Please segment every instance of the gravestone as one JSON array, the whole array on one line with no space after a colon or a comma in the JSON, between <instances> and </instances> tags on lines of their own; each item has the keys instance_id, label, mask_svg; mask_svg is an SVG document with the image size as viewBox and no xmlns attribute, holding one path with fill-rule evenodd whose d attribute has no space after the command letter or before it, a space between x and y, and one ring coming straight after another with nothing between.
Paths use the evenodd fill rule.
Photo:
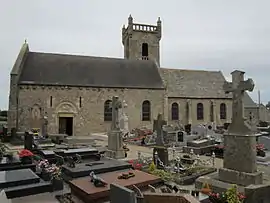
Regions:
<instances>
[{"instance_id":1,"label":"gravestone","mask_svg":"<svg viewBox=\"0 0 270 203\"><path fill-rule=\"evenodd\" d=\"M166 123L163 119L163 118L162 114L158 114L157 121L156 120L155 130L157 135L156 140L156 145L153 150L153 156L155 160L155 154L157 151L158 157L162 162L165 165L163 166L167 166L169 161L168 156L168 150L166 146L165 146L163 134L163 127Z\"/></svg>"},{"instance_id":2,"label":"gravestone","mask_svg":"<svg viewBox=\"0 0 270 203\"><path fill-rule=\"evenodd\" d=\"M118 159L125 158L125 152L123 148L123 144L122 133L120 129L119 122L119 109L123 108L122 107L122 105L117 96L114 96L112 100L111 109L112 107L112 117L111 128L109 132L108 133L108 149L105 154L108 157Z\"/></svg>"},{"instance_id":3,"label":"gravestone","mask_svg":"<svg viewBox=\"0 0 270 203\"><path fill-rule=\"evenodd\" d=\"M102 158L101 160L97 161L89 161L82 163L76 164L75 168L72 168L66 165L62 166L62 170L66 177L71 178L71 179L76 178L88 176L92 170L95 174L105 173L108 172L124 170L127 170L132 168L132 165L124 161L119 160Z\"/></svg>"},{"instance_id":4,"label":"gravestone","mask_svg":"<svg viewBox=\"0 0 270 203\"><path fill-rule=\"evenodd\" d=\"M137 203L135 192L125 187L112 183L111 185L110 183L110 202L113 203L117 203L121 202L128 203Z\"/></svg>"},{"instance_id":5,"label":"gravestone","mask_svg":"<svg viewBox=\"0 0 270 203\"><path fill-rule=\"evenodd\" d=\"M32 151L33 147L33 133L31 132L26 131L24 135L24 149L28 149L28 150Z\"/></svg>"},{"instance_id":6,"label":"gravestone","mask_svg":"<svg viewBox=\"0 0 270 203\"><path fill-rule=\"evenodd\" d=\"M244 72L240 71L234 71L232 74L232 83L225 82L224 87L225 92L228 93L232 92L233 98L232 113L233 111L232 122L229 127L227 132L224 135L224 164L223 168L220 168L218 172L205 177L203 176L197 179L195 184L196 188L201 189L203 184L206 183L210 184L214 192L221 192L232 186L230 184L236 184L240 190L244 191L246 198L245 202L250 203L254 202L254 197L260 197L266 202L270 202L270 198L268 192L265 188L270 186L263 183L263 173L257 170L256 149L256 136L252 131L250 125L247 124L244 118L244 110L243 99L245 90L251 91L255 88L252 79L244 80Z\"/></svg>"},{"instance_id":7,"label":"gravestone","mask_svg":"<svg viewBox=\"0 0 270 203\"><path fill-rule=\"evenodd\" d=\"M155 126L154 131L155 131L157 135L156 140L156 145L159 146L164 146L164 139L163 130L163 126L166 125L166 121L163 120L162 115L163 114L158 114L157 120L153 122L156 124L154 124Z\"/></svg>"}]
</instances>

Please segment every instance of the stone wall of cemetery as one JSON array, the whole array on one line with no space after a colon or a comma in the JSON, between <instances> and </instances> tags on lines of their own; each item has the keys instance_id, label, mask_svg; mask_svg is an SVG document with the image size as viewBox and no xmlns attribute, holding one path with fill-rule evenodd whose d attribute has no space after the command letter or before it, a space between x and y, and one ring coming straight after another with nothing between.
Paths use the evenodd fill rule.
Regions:
<instances>
[{"instance_id":1,"label":"stone wall of cemetery","mask_svg":"<svg viewBox=\"0 0 270 203\"><path fill-rule=\"evenodd\" d=\"M106 100L110 100L114 96L119 96L120 100L125 100L128 106L127 109L127 113L129 117L129 123L130 129L138 127L147 126L152 128L153 123L153 119L156 119L158 113L164 113L164 104L165 106L164 98L165 90L133 89L124 89L102 88L84 88L78 87L34 86L29 85L25 86L20 86L18 100L19 104L18 113L18 121L19 131L23 131L32 128L33 109L39 109L39 113L40 123L42 123L45 114L47 114L48 120L48 133L58 133L59 127L59 116L73 117L73 135L88 135L94 132L106 132L110 127L110 122L104 121L104 104ZM150 101L151 105L151 121L142 121L142 103L146 100Z\"/></svg>"},{"instance_id":2,"label":"stone wall of cemetery","mask_svg":"<svg viewBox=\"0 0 270 203\"><path fill-rule=\"evenodd\" d=\"M217 125L222 125L227 122L231 122L232 114L232 100L230 99L193 99L187 98L189 99L183 98L168 98L168 120L170 124L174 123L179 122L184 125L189 123L188 122L188 110L187 106L189 101L191 104L191 119L192 125L203 124L210 123L211 121L210 114L211 116L211 102L213 102L214 106L214 121L215 121ZM173 121L172 118L172 105L173 103L177 103L179 107L179 121ZM204 108L203 113L204 113L203 120L197 120L197 105L198 103L202 103ZM226 104L226 109L227 115L226 119L220 119L220 106L221 102Z\"/></svg>"}]
</instances>

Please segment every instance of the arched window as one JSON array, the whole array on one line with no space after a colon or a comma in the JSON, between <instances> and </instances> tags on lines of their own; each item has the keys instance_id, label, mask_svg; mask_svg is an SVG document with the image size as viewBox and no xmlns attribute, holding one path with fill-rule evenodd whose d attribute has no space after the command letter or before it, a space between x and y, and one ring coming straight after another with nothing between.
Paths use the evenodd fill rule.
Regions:
<instances>
[{"instance_id":1,"label":"arched window","mask_svg":"<svg viewBox=\"0 0 270 203\"><path fill-rule=\"evenodd\" d=\"M106 102L105 100L104 107L104 121L112 121L112 113L111 102L112 102L111 100L107 100Z\"/></svg>"},{"instance_id":2,"label":"arched window","mask_svg":"<svg viewBox=\"0 0 270 203\"><path fill-rule=\"evenodd\" d=\"M220 106L220 119L226 119L227 115L226 112L227 114L226 109L226 104L225 103L221 103Z\"/></svg>"},{"instance_id":3,"label":"arched window","mask_svg":"<svg viewBox=\"0 0 270 203\"><path fill-rule=\"evenodd\" d=\"M202 103L198 103L197 106L197 120L203 120L204 118L204 108Z\"/></svg>"},{"instance_id":4,"label":"arched window","mask_svg":"<svg viewBox=\"0 0 270 203\"><path fill-rule=\"evenodd\" d=\"M177 103L173 103L171 107L171 119L174 120L179 120L179 105Z\"/></svg>"},{"instance_id":5,"label":"arched window","mask_svg":"<svg viewBox=\"0 0 270 203\"><path fill-rule=\"evenodd\" d=\"M143 43L142 46L142 59L147 60L148 60L148 44L147 43Z\"/></svg>"},{"instance_id":6,"label":"arched window","mask_svg":"<svg viewBox=\"0 0 270 203\"><path fill-rule=\"evenodd\" d=\"M151 113L151 103L147 100L145 100L142 104L142 121L150 121Z\"/></svg>"}]
</instances>

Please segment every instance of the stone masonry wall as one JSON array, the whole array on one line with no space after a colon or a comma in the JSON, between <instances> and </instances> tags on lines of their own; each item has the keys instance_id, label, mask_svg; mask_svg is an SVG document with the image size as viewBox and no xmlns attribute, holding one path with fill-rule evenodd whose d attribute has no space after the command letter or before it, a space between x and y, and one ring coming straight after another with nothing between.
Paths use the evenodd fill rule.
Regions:
<instances>
[{"instance_id":1,"label":"stone masonry wall","mask_svg":"<svg viewBox=\"0 0 270 203\"><path fill-rule=\"evenodd\" d=\"M192 108L191 112L192 118L191 120L193 125L210 123L210 111L211 102L212 100L215 105L214 109L215 107L214 113L215 111L214 119L217 125L222 125L226 122L231 122L232 112L232 100L224 99L190 99L191 103L191 108ZM169 98L168 101L168 119L169 123L173 123L176 121L172 121L171 116L171 107L174 102L176 102L179 106L179 117L180 121L183 125L188 123L187 110L187 99ZM204 107L204 119L202 120L197 120L197 105L198 103L202 103ZM221 103L225 103L227 108L227 119L220 119L220 105Z\"/></svg>"},{"instance_id":2,"label":"stone masonry wall","mask_svg":"<svg viewBox=\"0 0 270 203\"><path fill-rule=\"evenodd\" d=\"M141 59L142 57L142 45L143 43L147 43L148 45L148 54L149 59L154 60L159 64L160 60L160 55L159 57L160 50L159 41L160 39L154 34L146 32L140 31L134 31L131 38L127 39L130 42L125 42L124 46L125 52L125 58L134 59Z\"/></svg>"},{"instance_id":3,"label":"stone masonry wall","mask_svg":"<svg viewBox=\"0 0 270 203\"><path fill-rule=\"evenodd\" d=\"M45 112L47 112L48 120L48 133L58 133L58 115L71 115L74 117L73 126L74 135L88 135L94 132L106 132L110 126L110 122L104 122L104 102L114 96L119 96L120 100L125 100L128 105L127 112L129 119L129 123L130 129L142 126L147 126L152 127L153 120L157 117L158 113L164 113L164 90L131 89L94 88L64 87L52 87L30 86L21 86L19 92L19 131L22 131L31 128L31 109L34 106L39 106L41 110L41 118L43 118ZM149 100L151 103L151 111L152 121L142 121L142 104L144 100ZM82 107L79 106L79 100L80 96L82 101ZM52 103L50 102L51 98L52 96Z\"/></svg>"}]
</instances>

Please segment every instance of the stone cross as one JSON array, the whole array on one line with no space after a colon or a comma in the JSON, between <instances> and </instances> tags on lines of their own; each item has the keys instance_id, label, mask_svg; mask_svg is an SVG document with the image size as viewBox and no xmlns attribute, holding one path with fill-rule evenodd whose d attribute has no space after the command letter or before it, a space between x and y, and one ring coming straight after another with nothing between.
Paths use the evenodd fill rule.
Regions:
<instances>
[{"instance_id":1,"label":"stone cross","mask_svg":"<svg viewBox=\"0 0 270 203\"><path fill-rule=\"evenodd\" d=\"M253 80L249 78L248 80L244 81L244 72L237 70L236 70L231 73L232 77L232 82L225 82L223 88L226 94L232 92L233 96L232 113L232 122L228 130L229 133L245 133L250 132L250 127L245 123L244 116L244 106L243 101L244 93L246 90L251 91L249 92L253 91L255 85L254 84Z\"/></svg>"},{"instance_id":2,"label":"stone cross","mask_svg":"<svg viewBox=\"0 0 270 203\"><path fill-rule=\"evenodd\" d=\"M111 130L120 130L119 121L119 109L122 108L122 105L120 101L119 102L119 97L117 96L113 96L111 105L110 106L112 109L112 119Z\"/></svg>"},{"instance_id":3,"label":"stone cross","mask_svg":"<svg viewBox=\"0 0 270 203\"><path fill-rule=\"evenodd\" d=\"M157 134L156 143L157 146L164 146L163 128L163 125L166 125L166 121L163 120L162 114L158 114L158 116L156 122L155 129L153 130L155 130Z\"/></svg>"}]
</instances>

